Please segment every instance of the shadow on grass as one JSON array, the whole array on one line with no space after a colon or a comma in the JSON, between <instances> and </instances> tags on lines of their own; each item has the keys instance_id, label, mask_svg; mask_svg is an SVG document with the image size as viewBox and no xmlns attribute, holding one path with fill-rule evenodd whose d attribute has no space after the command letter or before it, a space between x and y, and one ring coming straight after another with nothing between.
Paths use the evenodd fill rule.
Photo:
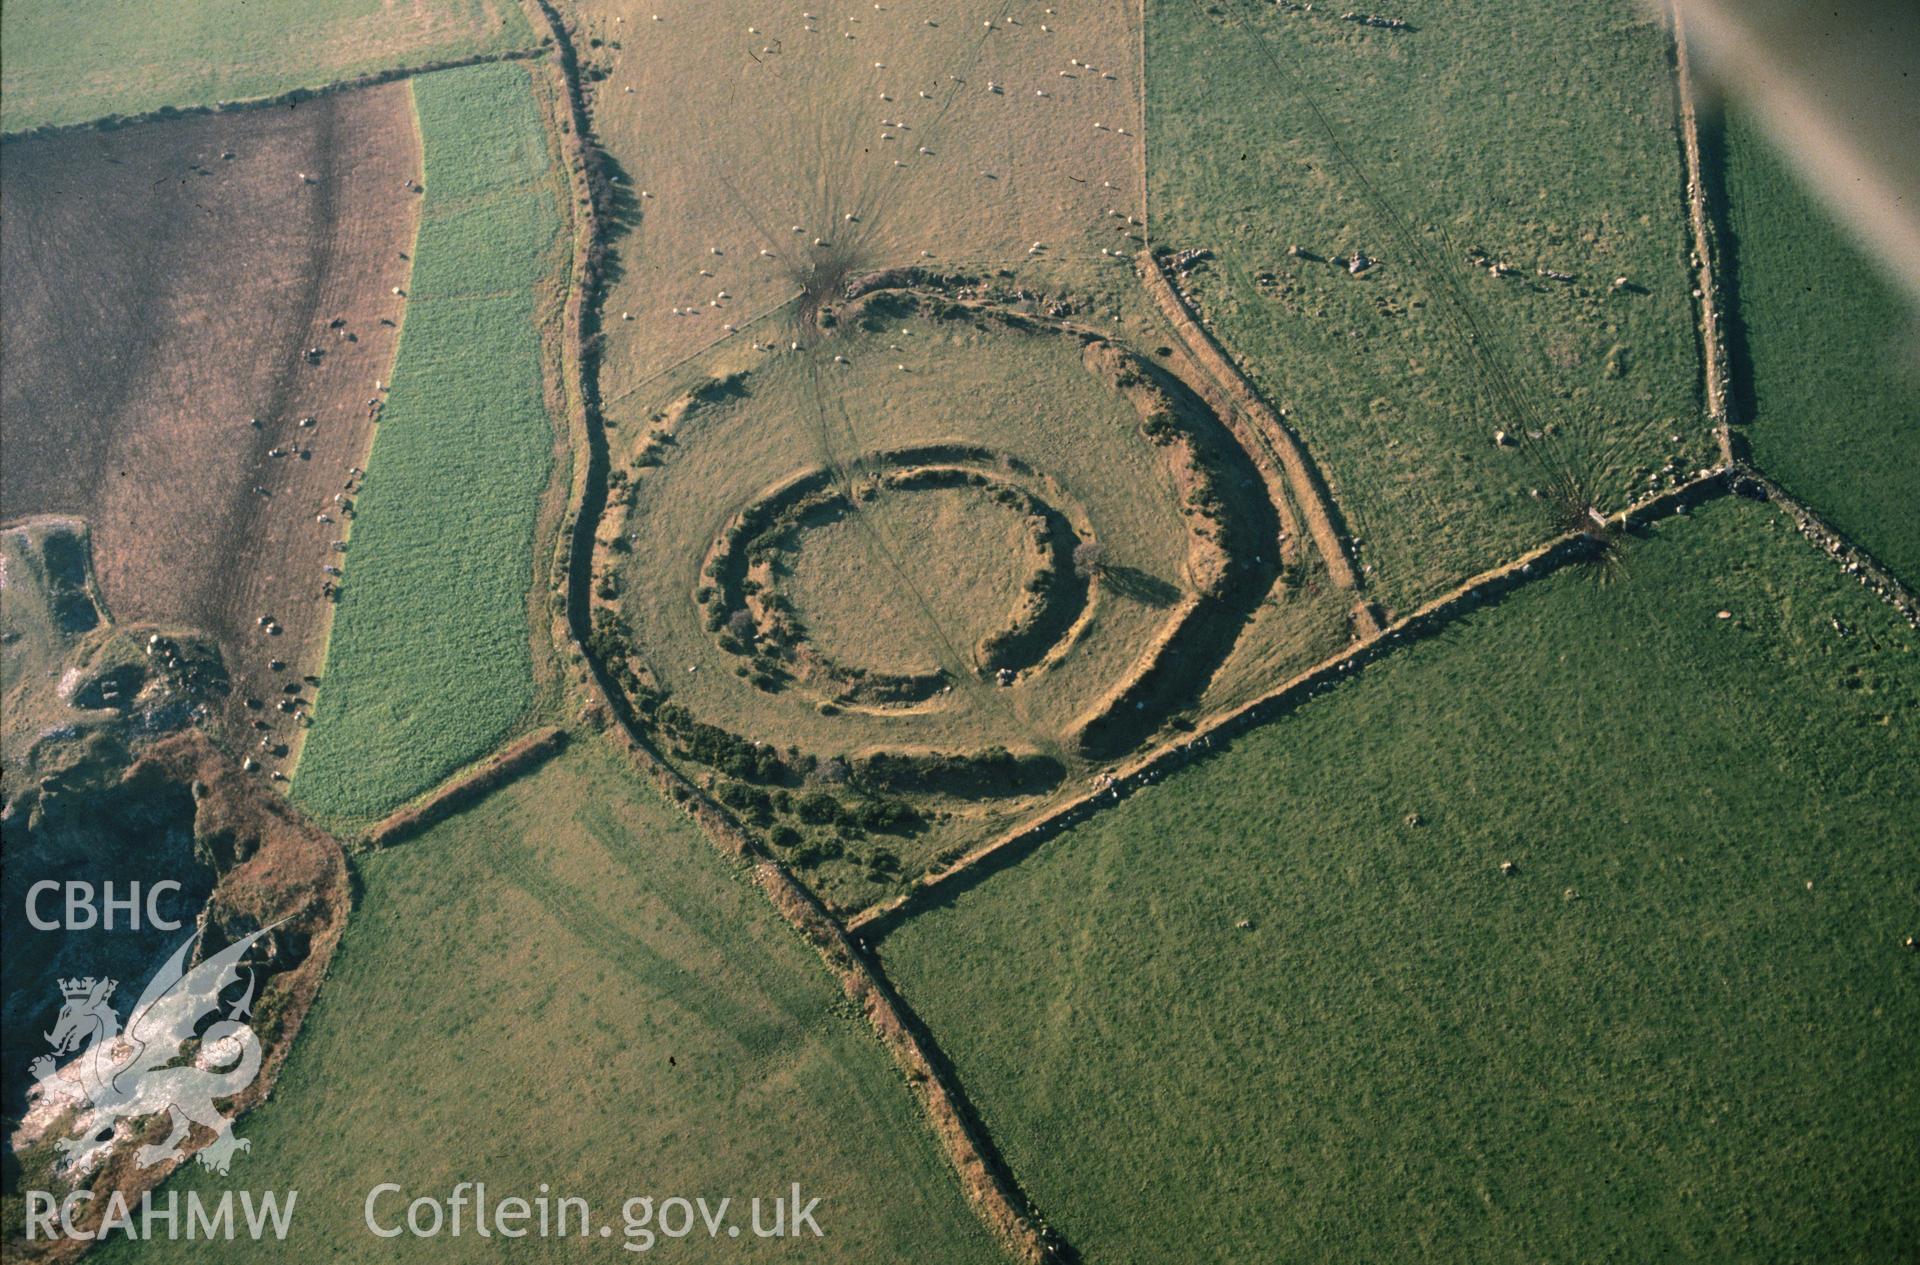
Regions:
<instances>
[{"instance_id":1,"label":"shadow on grass","mask_svg":"<svg viewBox=\"0 0 1920 1265\"><path fill-rule=\"evenodd\" d=\"M1170 608L1178 602L1181 591L1174 585L1136 568L1123 566L1103 566L1099 572L1101 581L1116 593L1156 609Z\"/></svg>"}]
</instances>

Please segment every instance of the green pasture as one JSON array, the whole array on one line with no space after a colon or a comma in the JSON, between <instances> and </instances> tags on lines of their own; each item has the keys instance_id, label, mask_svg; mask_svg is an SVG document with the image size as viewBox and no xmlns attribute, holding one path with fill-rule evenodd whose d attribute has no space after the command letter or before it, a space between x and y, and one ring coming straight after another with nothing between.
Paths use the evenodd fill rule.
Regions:
<instances>
[{"instance_id":1,"label":"green pasture","mask_svg":"<svg viewBox=\"0 0 1920 1265\"><path fill-rule=\"evenodd\" d=\"M10 0L0 18L0 39L7 49L0 84L5 103L0 119L7 132L156 110L265 97L395 68L528 48L535 42L523 12L512 0L169 0L92 0L80 6L55 0Z\"/></svg>"},{"instance_id":2,"label":"green pasture","mask_svg":"<svg viewBox=\"0 0 1920 1265\"><path fill-rule=\"evenodd\" d=\"M1920 929L1911 805L1920 801L1920 662L1912 630L1803 543L1771 508L1725 500L1634 543L1626 577L1603 586L1581 571L1555 575L1401 652L894 931L880 948L889 972L940 1042L1024 1187L1087 1260L1898 1260L1920 1237L1920 1197L1909 1173L1920 1117L1920 958L1901 943Z\"/></svg>"},{"instance_id":3,"label":"green pasture","mask_svg":"<svg viewBox=\"0 0 1920 1265\"><path fill-rule=\"evenodd\" d=\"M1710 134L1709 161L1716 162L1723 251L1723 293L1727 303L1734 408L1757 464L1910 583L1920 580L1920 524L1912 513L1916 497L1915 461L1920 459L1920 328L1912 306L1823 206L1801 186L1753 123L1734 115Z\"/></svg>"},{"instance_id":4,"label":"green pasture","mask_svg":"<svg viewBox=\"0 0 1920 1265\"><path fill-rule=\"evenodd\" d=\"M236 1126L253 1145L224 1180L191 1168L174 1185L216 1200L227 1189L299 1191L294 1230L284 1243L155 1243L109 1252L105 1259L312 1262L626 1259L989 1262L998 1258L909 1091L863 1018L843 1000L811 949L780 920L760 893L608 748L584 738L553 762L422 835L361 863L361 894L329 978L271 1101ZM574 1195L588 1200L595 1224L612 1224L613 1241L479 1239L472 1233L428 1239L374 1237L362 1221L367 1192L384 1181L402 1184L405 1198L376 1207L382 1218L421 1194L444 1200L458 1181L485 1181L491 1198ZM645 1256L623 1250L622 1202L636 1196L732 1199L740 1238L659 1240ZM794 1182L822 1202L815 1215L825 1237L760 1241L750 1233L750 1200L787 1193Z\"/></svg>"},{"instance_id":5,"label":"green pasture","mask_svg":"<svg viewBox=\"0 0 1920 1265\"><path fill-rule=\"evenodd\" d=\"M1339 8L1152 0L1146 29L1148 204L1153 242L1215 253L1191 277L1200 312L1266 397L1287 415L1322 468L1353 533L1375 594L1398 612L1551 534L1548 505L1530 494L1565 482L1610 508L1638 495L1671 457L1685 473L1712 462L1714 449L1703 409L1667 33L1641 4L1617 0L1543 6L1410 0L1389 11L1411 29L1385 30L1342 19ZM1357 252L1377 262L1358 277L1339 264Z\"/></svg>"},{"instance_id":6,"label":"green pasture","mask_svg":"<svg viewBox=\"0 0 1920 1265\"><path fill-rule=\"evenodd\" d=\"M309 810L329 818L375 817L496 746L525 714L535 698L527 615L536 520L553 459L553 435L544 406L539 288L560 245L559 208L526 69L503 62L424 76L413 85L425 150L425 200L397 366L352 522L341 597L331 633L325 674L295 783L295 794Z\"/></svg>"}]
</instances>

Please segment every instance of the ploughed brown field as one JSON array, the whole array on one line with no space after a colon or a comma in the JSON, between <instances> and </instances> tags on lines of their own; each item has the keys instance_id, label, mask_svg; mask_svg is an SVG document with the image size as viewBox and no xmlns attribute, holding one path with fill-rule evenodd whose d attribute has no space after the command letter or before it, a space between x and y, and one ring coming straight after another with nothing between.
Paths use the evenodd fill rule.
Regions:
<instances>
[{"instance_id":1,"label":"ploughed brown field","mask_svg":"<svg viewBox=\"0 0 1920 1265\"><path fill-rule=\"evenodd\" d=\"M234 681L225 719L237 727L252 697L284 741L294 737L290 718L273 707L286 685L320 669L329 604L321 589L348 519L334 500L371 444L369 405L393 364L417 214L420 155L408 84L398 83L275 107L6 142L0 211L4 226L4 363L0 373L0 517L69 513L91 522L96 575L114 620L196 628L218 639ZM256 621L270 614L284 631L270 637Z\"/></svg>"}]
</instances>

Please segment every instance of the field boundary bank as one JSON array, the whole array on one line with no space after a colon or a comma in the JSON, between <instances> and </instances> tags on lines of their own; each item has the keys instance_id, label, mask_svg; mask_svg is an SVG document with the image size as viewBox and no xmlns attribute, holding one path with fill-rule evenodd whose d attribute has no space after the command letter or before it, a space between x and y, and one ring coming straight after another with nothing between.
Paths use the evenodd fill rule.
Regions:
<instances>
[{"instance_id":1,"label":"field boundary bank","mask_svg":"<svg viewBox=\"0 0 1920 1265\"><path fill-rule=\"evenodd\" d=\"M439 786L420 803L399 809L371 827L364 840L364 847L377 850L402 842L474 803L500 787L541 764L564 748L568 739L567 731L555 726L545 726L514 741Z\"/></svg>"},{"instance_id":2,"label":"field boundary bank","mask_svg":"<svg viewBox=\"0 0 1920 1265\"><path fill-rule=\"evenodd\" d=\"M1714 225L1709 215L1697 107L1683 13L1675 2L1669 5L1680 135L1686 173L1686 191L1692 235L1698 299L1698 331L1702 349L1705 401L1724 464L1732 465L1737 458L1726 396L1728 377L1727 349L1719 318Z\"/></svg>"},{"instance_id":3,"label":"field boundary bank","mask_svg":"<svg viewBox=\"0 0 1920 1265\"><path fill-rule=\"evenodd\" d=\"M1044 1229L995 1148L931 1037L845 930L785 868L764 854L728 814L652 750L591 647L591 580L597 525L606 503L608 455L588 350L604 240L591 167L589 122L570 31L550 0L528 0L550 35L573 126L563 140L573 192L576 247L562 333L571 427L586 441L586 460L575 484L570 554L565 571L566 632L588 669L581 683L589 703L581 719L602 729L609 718L617 725L619 745L670 801L680 806L725 857L750 868L752 878L782 917L817 950L846 997L856 1003L911 1085L974 1210L1002 1246L1018 1259L1035 1265L1072 1256Z\"/></svg>"},{"instance_id":4,"label":"field boundary bank","mask_svg":"<svg viewBox=\"0 0 1920 1265\"><path fill-rule=\"evenodd\" d=\"M1743 462L1736 467L1735 483L1745 480L1755 484L1762 493L1792 519L1799 534L1820 548L1843 573L1854 578L1897 611L1913 628L1920 629L1920 599L1897 577L1867 551L1828 524L1812 509L1751 463Z\"/></svg>"},{"instance_id":5,"label":"field boundary bank","mask_svg":"<svg viewBox=\"0 0 1920 1265\"><path fill-rule=\"evenodd\" d=\"M1294 498L1335 585L1359 595L1364 589L1353 564L1339 512L1325 481L1299 439L1241 373L1180 294L1151 248L1140 251L1137 268L1149 293L1200 369L1213 378L1232 409L1249 417L1253 429L1271 447L1285 471ZM1379 634L1383 625L1363 597L1353 615L1362 636Z\"/></svg>"},{"instance_id":6,"label":"field boundary bank","mask_svg":"<svg viewBox=\"0 0 1920 1265\"><path fill-rule=\"evenodd\" d=\"M320 607L315 646L315 670L325 677L338 609L337 601L326 601ZM415 162L420 179L424 181L427 138L410 81L406 88L406 118L413 131ZM411 297L413 272L425 217L424 198L412 200L413 227L406 246L406 270L399 284ZM288 740L288 754L283 763L289 782L297 777L312 725L297 725ZM390 352L379 379L389 384L393 382L411 298L401 304ZM370 426L350 466L364 472L372 466L372 456L379 429L377 424ZM281 371L269 402L269 416L282 415L290 367ZM354 520L348 517L340 524L339 537L352 546ZM329 175L319 193L331 207L335 181ZM318 301L308 313L308 327L312 329L318 314Z\"/></svg>"},{"instance_id":7,"label":"field boundary bank","mask_svg":"<svg viewBox=\"0 0 1920 1265\"><path fill-rule=\"evenodd\" d=\"M1134 758L1097 789L1048 810L962 856L943 869L925 876L908 892L860 911L845 922L848 931L865 940L881 938L924 909L946 902L1030 854L1045 841L1154 783L1167 773L1208 753L1217 741L1225 741L1295 710L1299 705L1392 651L1397 644L1424 638L1535 579L1549 575L1583 558L1586 537L1578 532L1558 535L1509 561L1475 575L1365 638L1295 675L1280 686L1188 734ZM1735 475L1721 468L1630 506L1609 520L1623 530L1633 529L1729 494Z\"/></svg>"},{"instance_id":8,"label":"field boundary bank","mask_svg":"<svg viewBox=\"0 0 1920 1265\"><path fill-rule=\"evenodd\" d=\"M548 51L544 46L434 61L378 71L317 86L295 88L270 96L185 106L164 106L131 115L111 114L73 123L49 124L0 134L0 143L61 137L75 134L109 132L137 125L213 115L238 113L290 105L350 91L365 89L440 71L498 62L539 59Z\"/></svg>"}]
</instances>

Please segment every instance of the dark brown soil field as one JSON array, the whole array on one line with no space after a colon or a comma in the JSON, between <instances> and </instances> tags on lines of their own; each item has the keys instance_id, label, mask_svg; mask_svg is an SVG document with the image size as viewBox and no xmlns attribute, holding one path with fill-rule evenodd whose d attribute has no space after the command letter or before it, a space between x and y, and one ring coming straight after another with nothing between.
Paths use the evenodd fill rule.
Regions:
<instances>
[{"instance_id":1,"label":"dark brown soil field","mask_svg":"<svg viewBox=\"0 0 1920 1265\"><path fill-rule=\"evenodd\" d=\"M115 620L192 626L219 639L235 684L225 715L235 740L250 696L282 741L293 737L292 717L275 706L302 674L319 672L328 606L322 588L346 512L333 502L369 449L369 403L392 366L417 214L420 151L405 82L278 107L7 143L0 152L0 223L4 223L4 359L0 369L0 518L46 513L76 514L91 522L98 583ZM269 636L256 621L270 613L283 631Z\"/></svg>"}]
</instances>

